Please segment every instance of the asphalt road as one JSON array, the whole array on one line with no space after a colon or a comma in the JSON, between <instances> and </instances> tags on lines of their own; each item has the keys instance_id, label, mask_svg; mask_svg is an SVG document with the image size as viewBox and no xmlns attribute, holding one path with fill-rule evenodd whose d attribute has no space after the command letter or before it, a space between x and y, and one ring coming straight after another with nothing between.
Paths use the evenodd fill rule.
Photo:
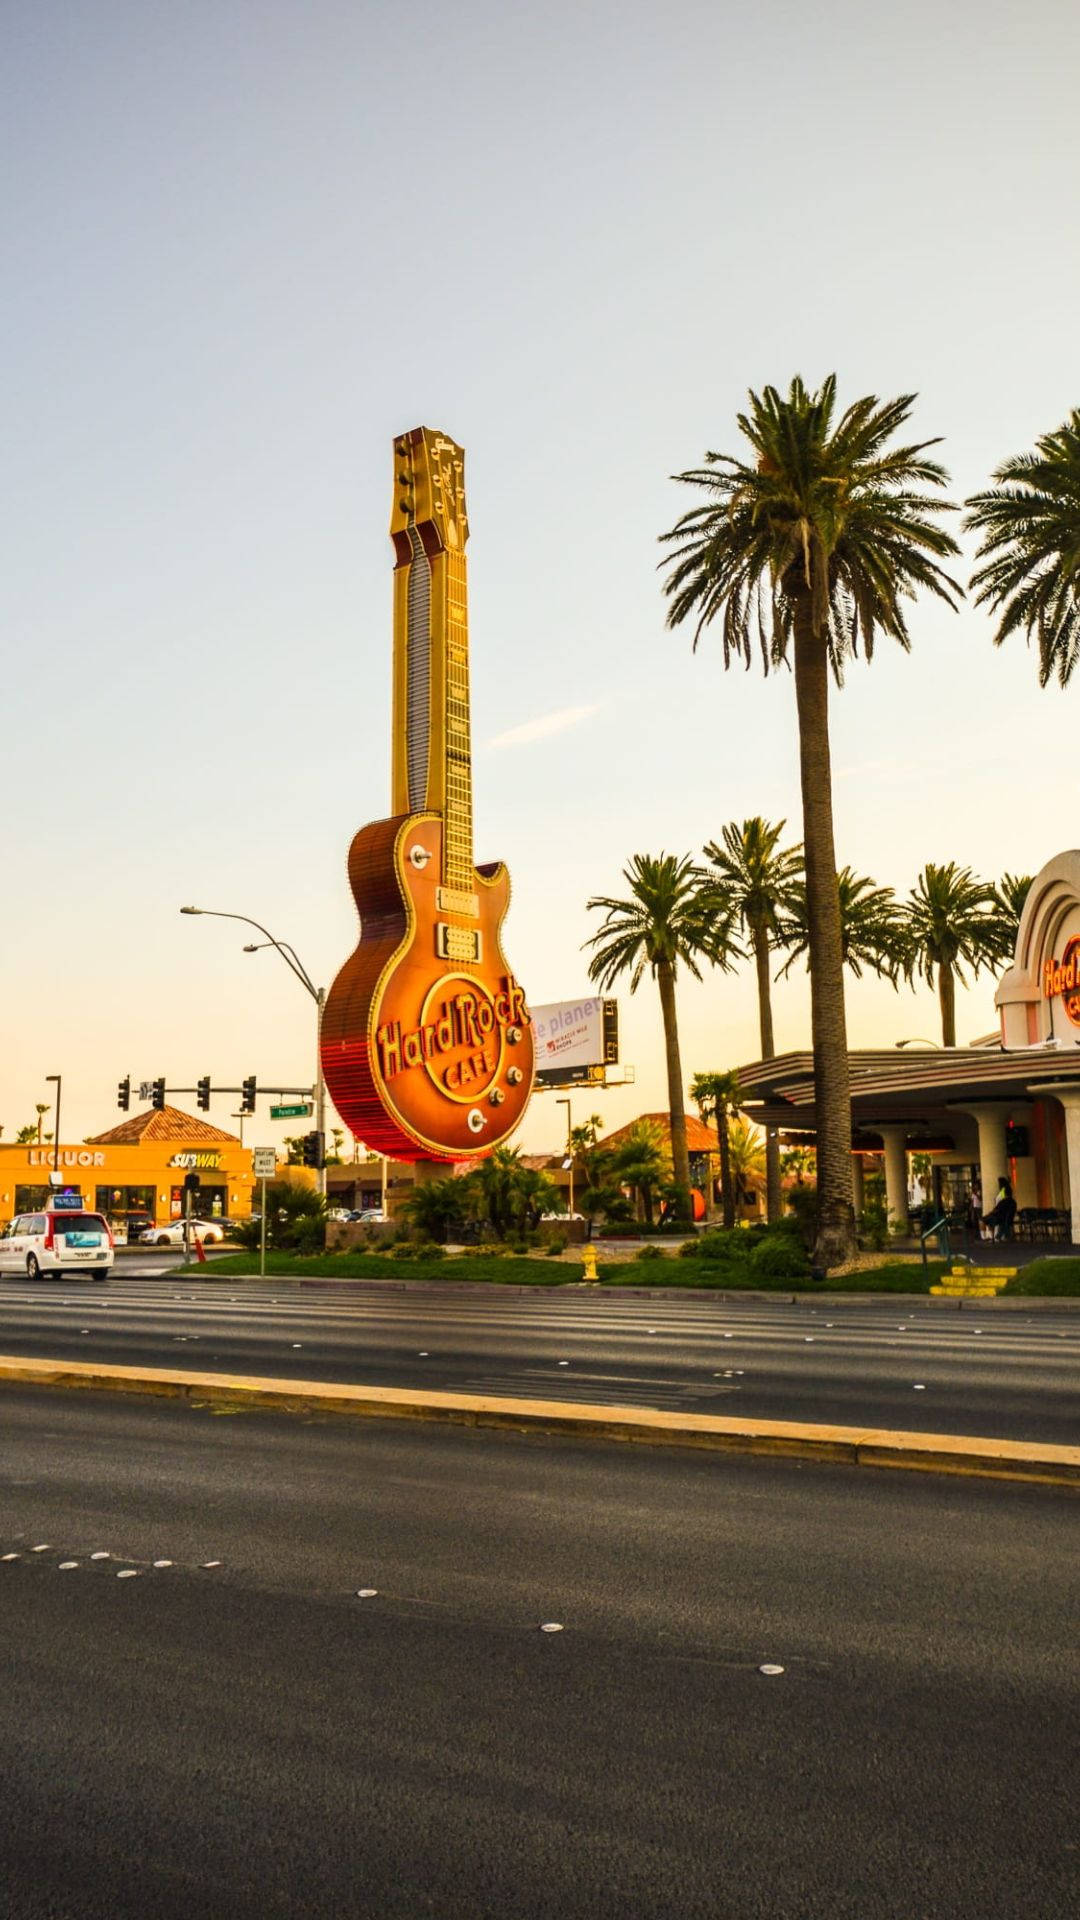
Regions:
<instances>
[{"instance_id":1,"label":"asphalt road","mask_svg":"<svg viewBox=\"0 0 1080 1920\"><path fill-rule=\"evenodd\" d=\"M1077 1631L1080 1504L1064 1492L476 1433L212 1415L172 1405L6 1389L0 1395L0 1909L21 1920L257 1920L375 1920L875 1920L1060 1920L1080 1903Z\"/></svg>"},{"instance_id":2,"label":"asphalt road","mask_svg":"<svg viewBox=\"0 0 1080 1920\"><path fill-rule=\"evenodd\" d=\"M943 1307L894 1301L872 1306L813 1304L668 1294L647 1299L591 1292L386 1283L194 1281L165 1272L132 1274L126 1268L109 1282L4 1279L0 1284L0 1353L312 1379L379 1386L422 1387L507 1395L1075 1444L1080 1440L1080 1313Z\"/></svg>"}]
</instances>

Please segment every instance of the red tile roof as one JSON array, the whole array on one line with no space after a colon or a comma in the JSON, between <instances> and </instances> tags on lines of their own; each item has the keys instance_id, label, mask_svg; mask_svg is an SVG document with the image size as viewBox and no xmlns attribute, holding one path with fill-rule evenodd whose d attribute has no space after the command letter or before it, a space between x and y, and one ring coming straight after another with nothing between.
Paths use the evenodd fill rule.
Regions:
<instances>
[{"instance_id":1,"label":"red tile roof","mask_svg":"<svg viewBox=\"0 0 1080 1920\"><path fill-rule=\"evenodd\" d=\"M602 1144L606 1147L623 1145L632 1128L644 1124L655 1128L660 1137L661 1146L670 1149L670 1116L666 1111L640 1114L636 1120L612 1133L602 1137ZM705 1125L694 1115L686 1114L687 1145L690 1152L718 1152L718 1140L714 1129Z\"/></svg>"},{"instance_id":2,"label":"red tile roof","mask_svg":"<svg viewBox=\"0 0 1080 1920\"><path fill-rule=\"evenodd\" d=\"M124 1145L151 1142L179 1142L185 1144L239 1144L238 1137L214 1127L208 1122L170 1106L159 1109L151 1109L131 1117L110 1130L86 1140L88 1145Z\"/></svg>"}]
</instances>

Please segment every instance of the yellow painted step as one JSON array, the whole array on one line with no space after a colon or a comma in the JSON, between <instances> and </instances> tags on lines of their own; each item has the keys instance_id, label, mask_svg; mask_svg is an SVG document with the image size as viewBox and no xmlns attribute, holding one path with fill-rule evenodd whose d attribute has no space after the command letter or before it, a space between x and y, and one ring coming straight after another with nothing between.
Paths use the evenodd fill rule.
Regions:
<instances>
[{"instance_id":1,"label":"yellow painted step","mask_svg":"<svg viewBox=\"0 0 1080 1920\"><path fill-rule=\"evenodd\" d=\"M929 1291L933 1295L960 1298L995 1298L999 1288L992 1286L970 1286L955 1284L942 1284L932 1285Z\"/></svg>"}]
</instances>

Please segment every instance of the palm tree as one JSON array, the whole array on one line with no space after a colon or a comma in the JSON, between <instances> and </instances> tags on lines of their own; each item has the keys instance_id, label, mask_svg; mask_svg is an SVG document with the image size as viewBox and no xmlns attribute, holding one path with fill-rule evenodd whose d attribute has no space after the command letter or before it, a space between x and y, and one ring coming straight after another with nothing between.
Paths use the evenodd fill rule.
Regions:
<instances>
[{"instance_id":1,"label":"palm tree","mask_svg":"<svg viewBox=\"0 0 1080 1920\"><path fill-rule=\"evenodd\" d=\"M765 1157L760 1131L742 1115L735 1117L730 1129L730 1150L733 1181L737 1194L748 1195L762 1184L765 1171Z\"/></svg>"},{"instance_id":2,"label":"palm tree","mask_svg":"<svg viewBox=\"0 0 1080 1920\"><path fill-rule=\"evenodd\" d=\"M896 985L900 976L909 973L910 947L905 914L892 889L879 887L870 877L856 875L847 865L837 875L843 961L856 978L861 978L864 965ZM799 955L809 951L810 934L805 885L796 885L791 891L779 939L791 952L781 972L786 975Z\"/></svg>"},{"instance_id":3,"label":"palm tree","mask_svg":"<svg viewBox=\"0 0 1080 1920\"><path fill-rule=\"evenodd\" d=\"M1011 946L992 887L951 862L946 865L927 864L910 895L906 908L907 929L911 944L910 975L920 974L932 987L936 982L942 1019L943 1045L956 1046L955 983L965 984L964 965L976 976L982 967L1003 958Z\"/></svg>"},{"instance_id":4,"label":"palm tree","mask_svg":"<svg viewBox=\"0 0 1080 1920\"><path fill-rule=\"evenodd\" d=\"M1008 942L1008 949L1014 950L1018 937L1020 920L1033 877L1029 875L1016 875L1006 872L993 890L998 910L1003 919L1002 930L1002 940Z\"/></svg>"},{"instance_id":5,"label":"palm tree","mask_svg":"<svg viewBox=\"0 0 1080 1920\"><path fill-rule=\"evenodd\" d=\"M732 1178L729 1129L731 1115L739 1106L740 1092L737 1074L733 1071L694 1074L691 1084L691 1097L698 1108L703 1124L711 1118L715 1121L719 1150L722 1200L722 1221L725 1229L732 1229L736 1223L735 1191Z\"/></svg>"},{"instance_id":6,"label":"palm tree","mask_svg":"<svg viewBox=\"0 0 1080 1920\"><path fill-rule=\"evenodd\" d=\"M959 549L935 518L950 504L923 489L944 487L947 475L926 453L932 442L888 446L910 415L914 395L884 402L866 395L834 421L836 381L831 375L814 395L796 377L785 399L774 387L750 396L749 412L737 418L752 459L709 453L704 467L675 476L711 496L683 516L664 540L674 544L668 581L669 626L695 619L695 643L714 619L719 621L725 666L735 658L748 663L759 645L765 671L793 659L799 738L809 930L819 1173L819 1207L815 1259L819 1266L837 1265L855 1250L851 1170L851 1129L841 938L833 826L828 720L829 668L839 684L847 660L861 648L869 661L879 632L910 645L902 602L923 587L954 606L961 590L938 562Z\"/></svg>"},{"instance_id":7,"label":"palm tree","mask_svg":"<svg viewBox=\"0 0 1080 1920\"><path fill-rule=\"evenodd\" d=\"M705 873L689 857L634 855L623 875L630 889L628 898L596 897L587 901L588 909L605 911L602 927L583 945L597 948L589 965L589 977L605 989L628 972L631 993L636 991L647 967L657 981L664 1031L675 1192L675 1218L688 1223L691 1217L690 1182L683 1083L674 988L680 963L697 979L701 979L700 961L729 966L728 945L716 905L704 892Z\"/></svg>"},{"instance_id":8,"label":"palm tree","mask_svg":"<svg viewBox=\"0 0 1080 1920\"><path fill-rule=\"evenodd\" d=\"M1035 453L1021 454L1006 461L994 472L994 487L969 499L965 526L985 535L976 556L986 563L971 577L978 604L987 604L1001 616L995 638L997 646L1019 628L1038 641L1040 685L1045 686L1053 674L1064 688L1080 655L1080 409L1074 408L1063 426L1037 440Z\"/></svg>"},{"instance_id":9,"label":"palm tree","mask_svg":"<svg viewBox=\"0 0 1080 1920\"><path fill-rule=\"evenodd\" d=\"M652 1225L654 1200L657 1194L667 1189L669 1173L662 1137L658 1128L647 1121L639 1121L631 1126L625 1138L615 1151L611 1162L614 1178L619 1184L629 1187L640 1202L645 1223Z\"/></svg>"},{"instance_id":10,"label":"palm tree","mask_svg":"<svg viewBox=\"0 0 1080 1920\"><path fill-rule=\"evenodd\" d=\"M756 969L758 995L761 1057L769 1060L775 1053L771 997L771 953L779 937L780 917L803 870L801 846L777 848L786 822L770 823L758 816L741 823L730 822L722 829L720 842L710 841L703 850L717 873L719 890L734 924L738 924L749 942ZM781 1210L778 1130L766 1129L767 1219L778 1220Z\"/></svg>"}]
</instances>

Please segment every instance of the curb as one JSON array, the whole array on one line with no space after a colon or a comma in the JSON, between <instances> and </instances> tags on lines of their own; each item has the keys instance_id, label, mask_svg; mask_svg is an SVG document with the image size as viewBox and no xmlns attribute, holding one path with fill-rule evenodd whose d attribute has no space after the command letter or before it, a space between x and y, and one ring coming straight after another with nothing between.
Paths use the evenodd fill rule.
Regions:
<instances>
[{"instance_id":1,"label":"curb","mask_svg":"<svg viewBox=\"0 0 1080 1920\"><path fill-rule=\"evenodd\" d=\"M222 1405L235 1411L260 1408L281 1412L401 1420L589 1437L630 1442L984 1477L1080 1489L1080 1448L984 1438L684 1414L611 1406L360 1386L339 1386L331 1383L21 1359L0 1356L0 1383L63 1389L115 1392L180 1399L197 1406Z\"/></svg>"}]
</instances>

